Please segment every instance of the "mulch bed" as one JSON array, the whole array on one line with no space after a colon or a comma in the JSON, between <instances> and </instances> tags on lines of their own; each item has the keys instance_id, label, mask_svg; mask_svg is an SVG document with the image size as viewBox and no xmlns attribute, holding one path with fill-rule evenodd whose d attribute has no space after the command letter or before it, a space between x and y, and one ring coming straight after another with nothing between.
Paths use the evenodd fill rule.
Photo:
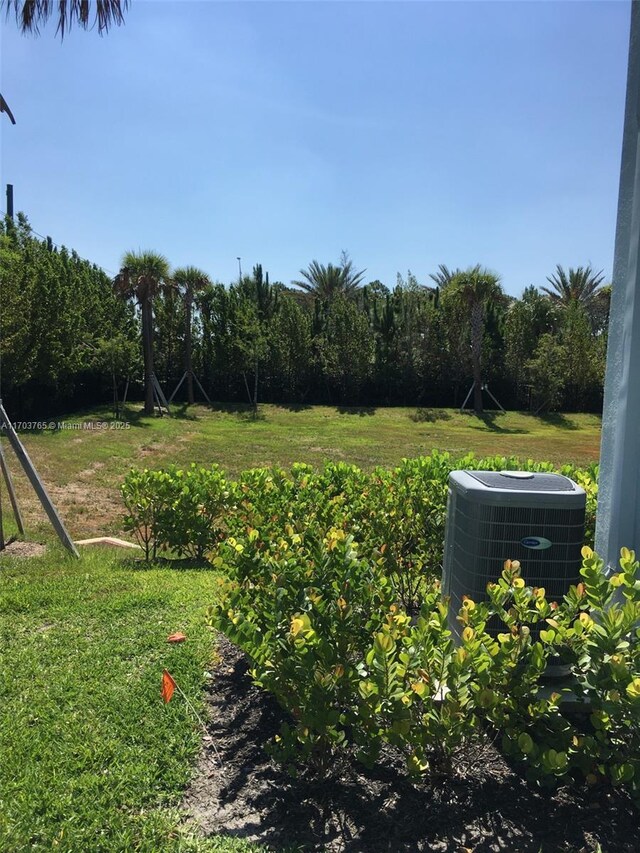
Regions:
<instances>
[{"instance_id":1,"label":"mulch bed","mask_svg":"<svg viewBox=\"0 0 640 853\"><path fill-rule=\"evenodd\" d=\"M370 772L348 755L338 759L324 780L304 773L294 779L269 759L262 746L278 732L285 715L271 696L252 685L245 656L222 636L219 643L220 660L208 697L210 720L197 771L183 803L188 813L206 836L231 835L262 843L272 850L351 851L370 853L409 851L455 851L461 853L594 851L599 843L603 853L623 853L640 850L639 830L640 816L624 793L576 790L568 786L549 793L528 786L490 743L459 756L454 775L443 784L413 783L405 776L400 759L390 749L379 766Z\"/></svg>"}]
</instances>

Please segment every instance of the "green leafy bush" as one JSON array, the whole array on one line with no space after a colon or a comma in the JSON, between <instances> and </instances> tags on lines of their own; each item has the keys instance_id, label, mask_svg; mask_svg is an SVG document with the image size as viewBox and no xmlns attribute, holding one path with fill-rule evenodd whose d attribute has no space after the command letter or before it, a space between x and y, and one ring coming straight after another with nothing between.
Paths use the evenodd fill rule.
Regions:
<instances>
[{"instance_id":1,"label":"green leafy bush","mask_svg":"<svg viewBox=\"0 0 640 853\"><path fill-rule=\"evenodd\" d=\"M573 734L572 742L575 747L572 764L593 784L605 778L614 785L626 785L636 796L640 795L640 589L639 564L633 551L622 549L618 572L607 576L602 560L586 547L583 552L582 583L566 597L565 604L551 625L570 662L576 682L576 690L590 710L589 724Z\"/></svg>"},{"instance_id":2,"label":"green leafy bush","mask_svg":"<svg viewBox=\"0 0 640 853\"><path fill-rule=\"evenodd\" d=\"M435 583L425 594L417 617L403 609L379 555L360 556L360 547L341 529L331 529L321 541L311 532L286 524L283 535L274 540L251 528L243 538L228 538L215 562L224 571L218 603L209 610L210 625L222 631L248 654L256 683L273 693L291 717L271 746L277 758L292 766L303 760L325 768L337 749L352 745L363 763L374 764L385 742L401 750L410 774L448 774L453 754L479 737L487 726L495 730L506 753L523 765L529 779L551 785L567 777L590 785L600 781L626 786L637 795L640 754L640 585L637 562L632 552L622 552L622 572L607 579L601 561L586 549L581 583L571 588L562 602L547 601L545 589L526 586L517 562L507 561L498 582L489 585L487 602L465 599L458 615L461 641L455 643L448 622L448 607ZM560 656L571 668L588 713L575 717L562 713L562 693L545 688L543 678L549 658ZM624 603L611 602L616 589L623 589Z\"/></svg>"},{"instance_id":3,"label":"green leafy bush","mask_svg":"<svg viewBox=\"0 0 640 853\"><path fill-rule=\"evenodd\" d=\"M447 625L447 608L436 585L430 589L415 621L401 607L380 559L360 557L358 545L340 529L331 529L323 539L286 524L284 534L274 541L251 528L243 539L229 538L215 561L227 574L220 582L219 600L209 611L210 625L222 631L249 655L255 683L272 692L291 716L270 748L278 758L291 766L303 759L320 768L326 767L336 749L350 744L356 747L361 760L372 765L385 741L401 749L411 773L442 772L448 770L452 752L477 735L478 718L475 711L480 690L471 655L455 646Z\"/></svg>"},{"instance_id":4,"label":"green leafy bush","mask_svg":"<svg viewBox=\"0 0 640 853\"><path fill-rule=\"evenodd\" d=\"M259 685L271 691L292 716L292 722L284 727L274 747L280 758L290 761L295 754L323 767L335 746L345 741L354 689L358 679L357 666L393 599L390 584L373 561L360 559L352 540L340 529L331 529L323 540L285 524L282 535L274 539L251 528L242 541L231 536L222 547L215 564L226 569L227 579L222 580L218 602L209 611L210 622L246 652L252 661L252 675Z\"/></svg>"},{"instance_id":5,"label":"green leafy bush","mask_svg":"<svg viewBox=\"0 0 640 853\"><path fill-rule=\"evenodd\" d=\"M593 785L600 782L626 786L636 798L640 792L640 592L639 565L634 553L623 548L620 561L621 571L608 576L602 560L587 547L583 548L582 582L570 588L561 603L547 601L544 589L528 587L520 576L520 564L507 562L499 582L488 585L489 613L499 617L508 631L497 634L498 651L493 654L490 681L497 700L487 707L485 718L502 736L503 750L526 765L528 778L549 784L566 777ZM571 677L557 693L542 678L550 656L569 665ZM500 665L501 656L511 656L513 668L522 670L517 682L504 680L505 668ZM562 713L564 699L570 699L572 713ZM468 615L469 625L476 624L473 611ZM532 640L539 627L539 640Z\"/></svg>"},{"instance_id":6,"label":"green leafy bush","mask_svg":"<svg viewBox=\"0 0 640 853\"><path fill-rule=\"evenodd\" d=\"M180 557L185 556L200 559L213 550L223 536L224 519L232 504L233 492L217 465L205 470L193 465L185 471L172 466L164 471L132 470L127 476L121 490L128 513L125 517L125 529L133 533L144 550L146 560L156 558L158 551L171 552Z\"/></svg>"},{"instance_id":7,"label":"green leafy bush","mask_svg":"<svg viewBox=\"0 0 640 853\"><path fill-rule=\"evenodd\" d=\"M144 552L146 561L156 558L158 547L158 518L170 500L167 493L171 490L172 482L171 475L165 471L153 471L132 469L127 476L121 490L127 513L124 518L124 529L133 533Z\"/></svg>"},{"instance_id":8,"label":"green leafy bush","mask_svg":"<svg viewBox=\"0 0 640 853\"><path fill-rule=\"evenodd\" d=\"M218 468L180 470L173 467L160 472L132 471L124 482L123 495L127 508L126 527L137 535L149 559L159 551L199 557L213 556L222 531L241 536L248 527L260 530L261 536L278 538L285 524L301 525L321 539L332 528L345 530L360 544L362 553L376 554L384 572L390 578L402 606L416 614L431 584L439 577L443 545L449 472L457 468L488 470L522 469L534 471L553 471L552 465L497 456L479 460L471 454L460 459L435 451L427 457L405 460L394 470L378 468L369 473L346 463L327 463L320 472L305 464L294 464L288 472L278 468L251 469L242 473L236 482L228 482ZM597 495L596 468L581 470L566 465L561 472L579 482L587 492L586 543L592 545Z\"/></svg>"},{"instance_id":9,"label":"green leafy bush","mask_svg":"<svg viewBox=\"0 0 640 853\"><path fill-rule=\"evenodd\" d=\"M219 602L210 609L209 622L248 653L255 682L272 692L291 717L271 747L278 758L293 766L300 760L325 768L337 749L352 746L366 764L375 762L384 743L403 753L410 774L449 773L453 753L492 728L506 753L522 764L529 778L549 785L566 778L594 784L604 781L640 792L640 582L634 553L623 550L620 572L608 577L600 560L586 548L581 583L571 588L561 602L548 601L544 589L527 586L517 562L507 562L482 603L466 598L458 615L460 642L451 633L447 602L441 599L438 578L444 532L448 476L453 468L553 470L550 464L501 457L457 459L435 452L428 457L404 461L392 472L379 468L369 473L343 463L329 463L319 472L307 465L244 471L236 482L228 482L219 468L131 472L123 485L127 528L135 533L150 560L159 552L207 558L222 571ZM575 693L588 712L576 717L563 713L563 694L543 685L548 659L560 659L572 670ZM581 470L567 466L561 469L587 491L587 543L592 538L597 497L597 467Z\"/></svg>"}]
</instances>

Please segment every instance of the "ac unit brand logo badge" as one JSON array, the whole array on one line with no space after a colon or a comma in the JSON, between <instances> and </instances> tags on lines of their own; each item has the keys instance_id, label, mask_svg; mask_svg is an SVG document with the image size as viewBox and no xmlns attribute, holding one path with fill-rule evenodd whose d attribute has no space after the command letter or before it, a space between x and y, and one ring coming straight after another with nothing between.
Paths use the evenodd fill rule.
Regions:
<instances>
[{"instance_id":1,"label":"ac unit brand logo badge","mask_svg":"<svg viewBox=\"0 0 640 853\"><path fill-rule=\"evenodd\" d=\"M544 550L552 546L552 542L546 538L542 537L530 536L531 537L526 537L521 540L521 544L528 549L537 550Z\"/></svg>"}]
</instances>

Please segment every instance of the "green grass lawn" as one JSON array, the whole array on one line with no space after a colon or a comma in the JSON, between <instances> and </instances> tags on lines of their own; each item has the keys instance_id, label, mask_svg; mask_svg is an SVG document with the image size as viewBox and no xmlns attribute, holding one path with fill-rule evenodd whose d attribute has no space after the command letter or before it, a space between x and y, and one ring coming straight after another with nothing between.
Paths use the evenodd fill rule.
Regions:
<instances>
[{"instance_id":1,"label":"green grass lawn","mask_svg":"<svg viewBox=\"0 0 640 853\"><path fill-rule=\"evenodd\" d=\"M94 429L24 432L22 438L74 538L119 532L122 527L122 508L118 488L130 466L157 467L171 463L187 466L191 461L207 465L217 461L231 476L248 467L277 464L286 467L297 460L321 466L326 459L346 461L367 469L398 464L402 458L427 454L434 448L462 456L472 450L478 455L512 455L557 463L573 462L582 465L598 459L601 421L597 415L549 415L541 417L512 412L505 414L489 413L482 419L453 410L420 410L405 408L369 409L339 409L328 407L297 407L261 406L258 419L239 406L174 408L175 418L140 417L138 405L129 407L124 417L131 425L128 430ZM23 477L16 477L29 528L40 533L49 528ZM111 420L107 408L56 419L83 424Z\"/></svg>"},{"instance_id":2,"label":"green grass lawn","mask_svg":"<svg viewBox=\"0 0 640 853\"><path fill-rule=\"evenodd\" d=\"M0 557L0 756L0 849L5 853L16 851L168 851L177 850L245 851L253 848L234 839L200 842L180 826L177 808L198 750L201 732L182 699L176 694L167 706L160 697L161 672L166 667L199 709L213 652L212 637L204 625L204 611L215 595L215 575L210 571L137 568L104 550L87 552L78 562L54 548L45 556L31 559ZM189 637L184 644L167 644L167 634L180 630Z\"/></svg>"},{"instance_id":3,"label":"green grass lawn","mask_svg":"<svg viewBox=\"0 0 640 853\"><path fill-rule=\"evenodd\" d=\"M249 846L235 839L199 840L182 826L177 808L199 747L200 731L179 695L166 707L159 695L162 669L166 667L200 708L214 644L204 624L204 611L216 596L214 572L163 568L144 569L106 551L88 551L76 562L55 545L43 558L21 559L0 556L0 752L0 851L57 851L245 851ZM22 433L23 440L74 538L121 531L123 509L117 489L130 467L219 463L231 476L248 467L302 461L320 465L327 459L349 461L365 468L396 465L402 458L426 454L435 448L459 455L471 452L585 464L599 458L600 418L582 415L537 418L524 414L488 415L483 419L449 410L417 411L413 409L345 410L323 407L293 409L264 405L257 420L241 407L181 409L174 418L141 418L138 406L127 409L128 430L84 429ZM8 452L30 537L52 539L50 527L12 457ZM57 419L80 423L110 420L107 409ZM166 635L179 629L189 636L185 644L167 645ZM5 533L12 532L5 500Z\"/></svg>"}]
</instances>

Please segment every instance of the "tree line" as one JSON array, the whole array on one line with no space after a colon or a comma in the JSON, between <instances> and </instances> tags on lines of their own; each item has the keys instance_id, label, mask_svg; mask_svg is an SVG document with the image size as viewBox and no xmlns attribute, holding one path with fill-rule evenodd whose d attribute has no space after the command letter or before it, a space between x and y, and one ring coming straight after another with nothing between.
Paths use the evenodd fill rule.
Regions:
<instances>
[{"instance_id":1,"label":"tree line","mask_svg":"<svg viewBox=\"0 0 640 853\"><path fill-rule=\"evenodd\" d=\"M479 414L491 400L486 389L507 409L599 411L602 399L610 286L591 267L556 268L542 287L528 286L518 300L505 294L497 274L481 266L460 270L442 265L420 284L410 271L389 287L379 281L366 281L366 270L358 270L345 252L336 264L312 261L289 286L271 279L258 263L251 274L225 286L194 266L172 270L167 259L156 252L128 252L123 256L120 272L113 278L75 253L34 236L23 214L14 222L5 219L0 235L2 392L6 403L22 416L50 414L77 406L89 406L122 395L125 382L130 381L129 397L144 397L146 411L153 411L152 375L156 376L167 397L185 376L176 400L192 402L202 396L195 377L212 400L230 402L359 406L402 405L421 407L460 406L471 389L470 404Z\"/></svg>"}]
</instances>

